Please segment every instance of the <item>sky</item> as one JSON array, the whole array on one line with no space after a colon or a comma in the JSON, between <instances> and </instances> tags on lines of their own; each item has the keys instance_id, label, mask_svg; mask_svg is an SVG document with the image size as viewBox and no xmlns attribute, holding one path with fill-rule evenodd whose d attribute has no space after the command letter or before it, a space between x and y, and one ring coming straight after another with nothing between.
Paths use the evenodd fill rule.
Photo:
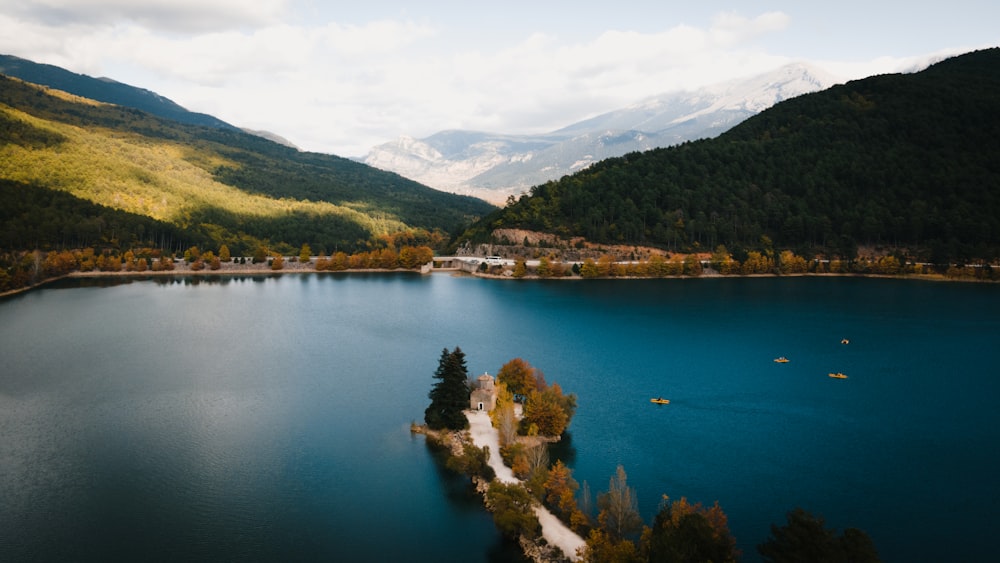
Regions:
<instances>
[{"instance_id":1,"label":"sky","mask_svg":"<svg viewBox=\"0 0 1000 563\"><path fill-rule=\"evenodd\" d=\"M908 69L918 61L1000 45L1000 3L994 0L935 2L844 0L833 2L773 1L546 1L360 1L351 3L316 0L0 0L0 52L90 75L107 77L156 92L193 111L208 113L237 126L278 133L304 150L362 157L372 147L404 135L420 138L451 128L514 134L543 133L662 94L759 74L793 62L807 62L845 80Z\"/></svg>"}]
</instances>

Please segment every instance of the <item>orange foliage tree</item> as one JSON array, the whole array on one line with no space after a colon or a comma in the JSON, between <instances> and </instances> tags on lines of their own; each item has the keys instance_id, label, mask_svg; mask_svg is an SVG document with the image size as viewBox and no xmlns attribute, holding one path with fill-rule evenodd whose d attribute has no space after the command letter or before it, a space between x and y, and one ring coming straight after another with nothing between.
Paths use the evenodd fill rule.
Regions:
<instances>
[{"instance_id":1,"label":"orange foliage tree","mask_svg":"<svg viewBox=\"0 0 1000 563\"><path fill-rule=\"evenodd\" d=\"M559 517L573 529L578 531L588 524L586 515L580 510L575 499L575 494L580 486L572 476L572 472L560 459L549 470L547 479L544 485L546 503L555 513Z\"/></svg>"},{"instance_id":2,"label":"orange foliage tree","mask_svg":"<svg viewBox=\"0 0 1000 563\"><path fill-rule=\"evenodd\" d=\"M735 562L739 557L735 540L728 528L728 519L717 502L710 508L704 508L701 503L691 504L683 497L678 501L671 501L664 495L664 501L656 517L652 528L647 528L643 534L643 543L651 561L670 561L681 560L727 562Z\"/></svg>"}]
</instances>

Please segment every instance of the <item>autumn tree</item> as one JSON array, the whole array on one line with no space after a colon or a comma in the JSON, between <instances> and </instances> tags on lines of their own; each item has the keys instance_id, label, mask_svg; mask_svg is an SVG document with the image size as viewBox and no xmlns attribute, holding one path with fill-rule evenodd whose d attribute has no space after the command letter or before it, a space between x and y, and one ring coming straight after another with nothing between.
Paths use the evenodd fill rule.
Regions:
<instances>
[{"instance_id":1,"label":"autumn tree","mask_svg":"<svg viewBox=\"0 0 1000 563\"><path fill-rule=\"evenodd\" d=\"M510 467L515 477L522 480L527 479L531 473L531 469L527 455L527 446L522 442L513 442L505 446L501 446L501 454L504 460L504 463Z\"/></svg>"},{"instance_id":2,"label":"autumn tree","mask_svg":"<svg viewBox=\"0 0 1000 563\"><path fill-rule=\"evenodd\" d=\"M408 246L400 249L399 256L399 265L408 269L415 269L433 260L433 250L426 246L412 247Z\"/></svg>"},{"instance_id":3,"label":"autumn tree","mask_svg":"<svg viewBox=\"0 0 1000 563\"><path fill-rule=\"evenodd\" d=\"M425 421L431 429L443 429L460 430L468 427L468 421L463 412L469 406L469 390L466 382L468 377L464 354L458 346L453 351L449 352L446 347L442 352L438 367L433 377L438 380L433 386L429 394L431 402L425 411Z\"/></svg>"},{"instance_id":4,"label":"autumn tree","mask_svg":"<svg viewBox=\"0 0 1000 563\"><path fill-rule=\"evenodd\" d=\"M734 539L728 528L728 518L717 503L707 510L699 503L692 505L683 497L678 501L671 501L664 495L664 502L654 520L653 527L646 530L643 535L643 543L648 554L650 562L664 562L711 561L720 563L735 562L739 556Z\"/></svg>"},{"instance_id":5,"label":"autumn tree","mask_svg":"<svg viewBox=\"0 0 1000 563\"><path fill-rule=\"evenodd\" d=\"M590 278L595 278L599 276L598 266L592 258L586 258L583 263L580 267L580 273L581 277L589 279Z\"/></svg>"},{"instance_id":6,"label":"autumn tree","mask_svg":"<svg viewBox=\"0 0 1000 563\"><path fill-rule=\"evenodd\" d=\"M165 255L161 255L157 261L153 263L152 267L153 271L170 271L174 269L173 259Z\"/></svg>"},{"instance_id":7,"label":"autumn tree","mask_svg":"<svg viewBox=\"0 0 1000 563\"><path fill-rule=\"evenodd\" d=\"M554 384L541 391L535 390L530 392L524 406L522 425L529 426L534 425L537 429L538 433L545 436L560 436L568 426L572 415L575 410L576 399L574 395L564 396L559 384Z\"/></svg>"},{"instance_id":8,"label":"autumn tree","mask_svg":"<svg viewBox=\"0 0 1000 563\"><path fill-rule=\"evenodd\" d=\"M303 243L299 255L299 261L302 263L309 263L312 255L312 251L308 243Z\"/></svg>"},{"instance_id":9,"label":"autumn tree","mask_svg":"<svg viewBox=\"0 0 1000 563\"><path fill-rule=\"evenodd\" d=\"M270 266L272 270L279 270L283 269L284 265L284 257L280 254L275 254L271 262Z\"/></svg>"},{"instance_id":10,"label":"autumn tree","mask_svg":"<svg viewBox=\"0 0 1000 563\"><path fill-rule=\"evenodd\" d=\"M579 484L573 479L571 470L563 464L560 459L549 469L544 486L546 503L554 512L558 516L574 530L581 530L587 523L587 518L578 506L575 497L576 492L579 488Z\"/></svg>"},{"instance_id":11,"label":"autumn tree","mask_svg":"<svg viewBox=\"0 0 1000 563\"><path fill-rule=\"evenodd\" d=\"M734 260L725 245L717 246L710 259L711 267L719 273L723 275L731 274L738 265L739 264L734 264Z\"/></svg>"},{"instance_id":12,"label":"autumn tree","mask_svg":"<svg viewBox=\"0 0 1000 563\"><path fill-rule=\"evenodd\" d=\"M609 480L609 490L605 493L599 495L597 503L599 510L598 521L601 528L608 533L611 538L618 540L637 533L641 529L643 522L638 510L636 493L627 483L627 476L623 466L618 465L614 476Z\"/></svg>"},{"instance_id":13,"label":"autumn tree","mask_svg":"<svg viewBox=\"0 0 1000 563\"><path fill-rule=\"evenodd\" d=\"M531 391L537 389L538 374L538 370L526 361L521 358L514 358L502 366L498 372L497 377L497 381L504 384L509 392L515 395L526 395Z\"/></svg>"},{"instance_id":14,"label":"autumn tree","mask_svg":"<svg viewBox=\"0 0 1000 563\"><path fill-rule=\"evenodd\" d=\"M772 259L766 255L756 251L749 251L742 265L741 271L744 275L772 273L774 267L774 263Z\"/></svg>"},{"instance_id":15,"label":"autumn tree","mask_svg":"<svg viewBox=\"0 0 1000 563\"><path fill-rule=\"evenodd\" d=\"M562 262L554 257L550 259L549 266L549 275L552 277L564 277L568 275L567 266Z\"/></svg>"},{"instance_id":16,"label":"autumn tree","mask_svg":"<svg viewBox=\"0 0 1000 563\"><path fill-rule=\"evenodd\" d=\"M380 268L389 270L397 268L399 264L398 253L392 248L386 248L378 252L376 257L374 257L374 263Z\"/></svg>"},{"instance_id":17,"label":"autumn tree","mask_svg":"<svg viewBox=\"0 0 1000 563\"><path fill-rule=\"evenodd\" d=\"M544 441L533 445L526 446L523 451L525 458L525 466L527 470L526 474L521 478L525 481L525 485L532 494L540 501L544 499L545 495L545 484L549 476L549 466L550 460L548 446Z\"/></svg>"},{"instance_id":18,"label":"autumn tree","mask_svg":"<svg viewBox=\"0 0 1000 563\"><path fill-rule=\"evenodd\" d=\"M224 262L228 262L232 259L230 250L226 244L222 244L219 248L218 253L218 257L220 261Z\"/></svg>"},{"instance_id":19,"label":"autumn tree","mask_svg":"<svg viewBox=\"0 0 1000 563\"><path fill-rule=\"evenodd\" d=\"M123 258L124 264L126 271L136 271L136 262L135 253L131 250L129 250L124 253Z\"/></svg>"},{"instance_id":20,"label":"autumn tree","mask_svg":"<svg viewBox=\"0 0 1000 563\"><path fill-rule=\"evenodd\" d=\"M94 250L91 248L87 248L82 251L78 257L79 267L80 271L93 271L96 267Z\"/></svg>"},{"instance_id":21,"label":"autumn tree","mask_svg":"<svg viewBox=\"0 0 1000 563\"><path fill-rule=\"evenodd\" d=\"M204 262L206 262L211 270L218 270L221 268L221 264L222 260L218 257L214 255L213 251L206 251L201 258Z\"/></svg>"},{"instance_id":22,"label":"autumn tree","mask_svg":"<svg viewBox=\"0 0 1000 563\"><path fill-rule=\"evenodd\" d=\"M252 263L256 264L265 262L267 258L268 253L266 248L262 245L258 245L255 250L252 259Z\"/></svg>"},{"instance_id":23,"label":"autumn tree","mask_svg":"<svg viewBox=\"0 0 1000 563\"><path fill-rule=\"evenodd\" d=\"M45 276L57 276L67 274L77 268L78 260L70 251L64 251L58 252L52 251L47 253L42 264L42 270Z\"/></svg>"},{"instance_id":24,"label":"autumn tree","mask_svg":"<svg viewBox=\"0 0 1000 563\"><path fill-rule=\"evenodd\" d=\"M190 263L195 260L200 256L200 252L197 246L192 246L185 250L183 254L184 262Z\"/></svg>"},{"instance_id":25,"label":"autumn tree","mask_svg":"<svg viewBox=\"0 0 1000 563\"><path fill-rule=\"evenodd\" d=\"M615 266L615 259L612 255L604 254L598 260L596 265L598 276L606 277L615 276L617 273Z\"/></svg>"},{"instance_id":26,"label":"autumn tree","mask_svg":"<svg viewBox=\"0 0 1000 563\"><path fill-rule=\"evenodd\" d=\"M605 530L600 528L592 528L586 540L582 555L582 560L588 563L645 563L646 559L642 556L633 541L626 539L619 539L615 538Z\"/></svg>"},{"instance_id":27,"label":"autumn tree","mask_svg":"<svg viewBox=\"0 0 1000 563\"><path fill-rule=\"evenodd\" d=\"M683 275L694 277L700 276L703 272L703 268L697 255L693 254L689 254L684 258L683 265Z\"/></svg>"},{"instance_id":28,"label":"autumn tree","mask_svg":"<svg viewBox=\"0 0 1000 563\"><path fill-rule=\"evenodd\" d=\"M648 276L660 278L667 275L667 261L661 254L653 254L648 258L646 269Z\"/></svg>"},{"instance_id":29,"label":"autumn tree","mask_svg":"<svg viewBox=\"0 0 1000 563\"><path fill-rule=\"evenodd\" d=\"M522 278L527 274L527 270L526 263L524 259L519 259L515 261L515 265L513 269L512 276L516 278Z\"/></svg>"},{"instance_id":30,"label":"autumn tree","mask_svg":"<svg viewBox=\"0 0 1000 563\"><path fill-rule=\"evenodd\" d=\"M498 430L499 443L502 448L515 442L517 435L517 429L518 423L515 412L513 396L504 383L499 382L495 384L497 395L497 400L495 408L490 413L491 420L493 425Z\"/></svg>"},{"instance_id":31,"label":"autumn tree","mask_svg":"<svg viewBox=\"0 0 1000 563\"><path fill-rule=\"evenodd\" d=\"M796 508L786 514L787 524L783 526L771 525L771 534L766 541L757 546L757 551L767 563L790 563L804 561L823 563L874 563L879 561L877 550L868 535L856 528L847 528L839 537L834 530L826 529L824 520L811 514L800 508Z\"/></svg>"},{"instance_id":32,"label":"autumn tree","mask_svg":"<svg viewBox=\"0 0 1000 563\"><path fill-rule=\"evenodd\" d=\"M344 251L338 251L330 259L329 269L335 271L341 271L349 269L349 257Z\"/></svg>"},{"instance_id":33,"label":"autumn tree","mask_svg":"<svg viewBox=\"0 0 1000 563\"><path fill-rule=\"evenodd\" d=\"M804 258L795 254L789 250L783 250L779 255L779 272L782 274L796 274L805 273L808 269L808 264Z\"/></svg>"},{"instance_id":34,"label":"autumn tree","mask_svg":"<svg viewBox=\"0 0 1000 563\"><path fill-rule=\"evenodd\" d=\"M547 256L543 256L539 259L539 263L537 269L537 273L539 277L548 277L552 275L552 270L551 266L550 261Z\"/></svg>"}]
</instances>

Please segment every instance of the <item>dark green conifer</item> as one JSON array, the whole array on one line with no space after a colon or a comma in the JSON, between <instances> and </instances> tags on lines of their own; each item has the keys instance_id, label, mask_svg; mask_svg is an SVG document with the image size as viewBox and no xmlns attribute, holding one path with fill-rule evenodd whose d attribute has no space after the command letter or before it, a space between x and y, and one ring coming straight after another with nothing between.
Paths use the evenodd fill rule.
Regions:
<instances>
[{"instance_id":1,"label":"dark green conifer","mask_svg":"<svg viewBox=\"0 0 1000 563\"><path fill-rule=\"evenodd\" d=\"M469 389L467 383L468 376L464 353L457 347L450 353L447 348L443 349L438 367L433 377L438 380L429 392L430 404L425 411L425 421L431 429L443 429L460 430L468 427L468 421L463 412L469 406Z\"/></svg>"}]
</instances>

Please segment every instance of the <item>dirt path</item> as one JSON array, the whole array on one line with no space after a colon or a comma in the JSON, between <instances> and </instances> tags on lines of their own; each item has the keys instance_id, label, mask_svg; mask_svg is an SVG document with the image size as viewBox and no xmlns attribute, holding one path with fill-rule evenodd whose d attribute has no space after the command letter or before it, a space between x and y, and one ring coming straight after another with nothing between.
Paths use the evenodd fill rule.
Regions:
<instances>
[{"instance_id":1,"label":"dirt path","mask_svg":"<svg viewBox=\"0 0 1000 563\"><path fill-rule=\"evenodd\" d=\"M505 483L515 483L519 481L513 474L511 469L504 465L499 454L499 439L497 431L493 428L487 412L482 411L465 411L470 423L470 434L475 445L481 447L485 446L489 447L490 457L488 463L494 469L497 479ZM542 528L542 535L550 545L558 546L571 560L578 561L577 550L585 545L583 538L571 530L567 526L544 507L539 505L534 509Z\"/></svg>"}]
</instances>

